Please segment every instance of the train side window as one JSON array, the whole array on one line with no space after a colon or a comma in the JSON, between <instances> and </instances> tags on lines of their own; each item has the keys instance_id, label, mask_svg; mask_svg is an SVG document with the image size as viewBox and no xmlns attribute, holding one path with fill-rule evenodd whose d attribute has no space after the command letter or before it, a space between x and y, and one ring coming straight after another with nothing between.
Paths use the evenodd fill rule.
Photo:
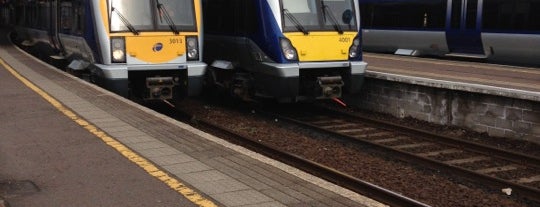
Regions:
<instances>
[{"instance_id":1,"label":"train side window","mask_svg":"<svg viewBox=\"0 0 540 207\"><path fill-rule=\"evenodd\" d=\"M466 22L466 28L469 29L475 29L477 24L476 25L478 10L478 0L469 0L467 1Z\"/></svg>"},{"instance_id":2,"label":"train side window","mask_svg":"<svg viewBox=\"0 0 540 207\"><path fill-rule=\"evenodd\" d=\"M34 28L38 28L38 20L40 20L44 19L40 16L39 16L42 6L40 6L36 3L29 3L30 5L28 8L29 16L30 17L26 19L26 25L29 27Z\"/></svg>"},{"instance_id":3,"label":"train side window","mask_svg":"<svg viewBox=\"0 0 540 207\"><path fill-rule=\"evenodd\" d=\"M73 6L71 1L62 1L60 5L60 27L59 29L61 33L69 34L71 33L73 17Z\"/></svg>"},{"instance_id":4,"label":"train side window","mask_svg":"<svg viewBox=\"0 0 540 207\"><path fill-rule=\"evenodd\" d=\"M529 26L530 30L540 32L540 9L540 1L536 0L538 1L533 1L531 2L530 11L534 11L530 13L529 20Z\"/></svg>"},{"instance_id":5,"label":"train side window","mask_svg":"<svg viewBox=\"0 0 540 207\"><path fill-rule=\"evenodd\" d=\"M23 15L26 13L26 9L25 9L24 5L16 5L15 8L15 12L12 13L14 13L15 21L16 25L24 26L25 18L26 15ZM15 14L19 14L20 15L15 15Z\"/></svg>"},{"instance_id":6,"label":"train side window","mask_svg":"<svg viewBox=\"0 0 540 207\"><path fill-rule=\"evenodd\" d=\"M362 28L368 28L405 29L435 29L441 30L445 28L446 10L446 0L418 0L413 3L407 2L396 2L386 3L383 1L377 2L363 3L360 5L361 21Z\"/></svg>"},{"instance_id":7,"label":"train side window","mask_svg":"<svg viewBox=\"0 0 540 207\"><path fill-rule=\"evenodd\" d=\"M450 27L453 29L459 29L461 25L461 14L463 5L461 0L454 0L452 1L451 14L451 23Z\"/></svg>"},{"instance_id":8,"label":"train side window","mask_svg":"<svg viewBox=\"0 0 540 207\"><path fill-rule=\"evenodd\" d=\"M29 7L27 7L30 17L26 19L27 21L26 25L30 27L45 30L49 28L50 26L50 22L48 21L50 14L51 16L50 9L50 2L31 2L33 3L29 3Z\"/></svg>"},{"instance_id":9,"label":"train side window","mask_svg":"<svg viewBox=\"0 0 540 207\"><path fill-rule=\"evenodd\" d=\"M73 25L73 33L78 35L82 35L84 32L84 22L85 10L83 2L79 1L75 1L73 7L74 18Z\"/></svg>"},{"instance_id":10,"label":"train side window","mask_svg":"<svg viewBox=\"0 0 540 207\"><path fill-rule=\"evenodd\" d=\"M520 1L506 0L491 0L489 1L484 1L483 10L483 19L482 21L484 29L488 30L504 32L516 32L520 31L531 32L540 32L540 14L540 0L524 0Z\"/></svg>"},{"instance_id":11,"label":"train side window","mask_svg":"<svg viewBox=\"0 0 540 207\"><path fill-rule=\"evenodd\" d=\"M29 26L28 24L28 20L30 11L29 10L29 6L24 5L24 6L21 7L24 9L22 9L24 13L22 14L25 14L20 16L24 16L20 19L20 25L25 26Z\"/></svg>"}]
</instances>

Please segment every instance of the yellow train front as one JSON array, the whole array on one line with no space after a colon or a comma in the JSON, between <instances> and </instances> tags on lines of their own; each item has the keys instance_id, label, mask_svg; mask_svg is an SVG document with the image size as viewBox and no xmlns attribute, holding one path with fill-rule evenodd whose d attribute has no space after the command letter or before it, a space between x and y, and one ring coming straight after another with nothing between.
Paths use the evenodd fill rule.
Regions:
<instances>
[{"instance_id":1,"label":"yellow train front","mask_svg":"<svg viewBox=\"0 0 540 207\"><path fill-rule=\"evenodd\" d=\"M110 64L101 65L95 64L95 68L105 85L112 80L127 79L127 83L134 96L143 98L144 100L165 99L178 99L190 95L197 95L200 90L201 78L204 73L206 66L201 60L201 42L200 1L186 0L165 0L143 1L121 0L112 0L108 1L101 1L100 9L102 18L104 33L103 40L107 42L101 46L105 48L110 45Z\"/></svg>"},{"instance_id":2,"label":"yellow train front","mask_svg":"<svg viewBox=\"0 0 540 207\"><path fill-rule=\"evenodd\" d=\"M367 64L362 60L361 47L360 19L357 9L359 3L355 0L231 0L227 1L213 0L203 0L205 27L205 51L204 60L209 64L206 82L217 88L224 89L234 95L244 98L256 96L274 98L283 102L338 98L347 93L359 93Z\"/></svg>"},{"instance_id":3,"label":"yellow train front","mask_svg":"<svg viewBox=\"0 0 540 207\"><path fill-rule=\"evenodd\" d=\"M207 65L202 62L202 39L201 4L200 0L151 0L145 1L123 0L41 0L39 1L17 1L13 3L14 9L20 16L16 24L16 34L22 45L33 50L38 50L40 55L52 62L65 62L65 68L76 73L87 73L91 81L105 88L124 96L143 101L166 100L178 101L189 95L196 95L200 93L202 78Z\"/></svg>"}]
</instances>

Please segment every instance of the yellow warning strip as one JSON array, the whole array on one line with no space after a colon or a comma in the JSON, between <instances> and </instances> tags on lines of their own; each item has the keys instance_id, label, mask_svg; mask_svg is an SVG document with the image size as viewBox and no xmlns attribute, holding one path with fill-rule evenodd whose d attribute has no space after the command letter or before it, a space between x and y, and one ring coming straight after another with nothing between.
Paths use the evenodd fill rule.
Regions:
<instances>
[{"instance_id":1,"label":"yellow warning strip","mask_svg":"<svg viewBox=\"0 0 540 207\"><path fill-rule=\"evenodd\" d=\"M0 64L4 66L9 72L27 86L45 99L61 112L75 122L99 138L108 145L112 147L124 156L142 168L148 173L163 182L171 188L195 204L202 207L214 207L218 206L210 200L204 197L169 175L165 172L162 171L150 162L128 148L124 145L108 135L103 131L80 117L66 107L20 74L9 65L0 57Z\"/></svg>"}]
</instances>

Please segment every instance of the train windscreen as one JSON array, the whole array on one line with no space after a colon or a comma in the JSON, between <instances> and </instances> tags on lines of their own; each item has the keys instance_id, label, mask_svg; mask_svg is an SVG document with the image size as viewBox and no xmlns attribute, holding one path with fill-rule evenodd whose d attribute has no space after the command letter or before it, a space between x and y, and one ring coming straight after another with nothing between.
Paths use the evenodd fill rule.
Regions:
<instances>
[{"instance_id":1,"label":"train windscreen","mask_svg":"<svg viewBox=\"0 0 540 207\"><path fill-rule=\"evenodd\" d=\"M352 0L282 0L283 16L285 31L301 31L305 32L310 31L317 31L340 30L354 31L357 29L356 22L354 4Z\"/></svg>"},{"instance_id":2,"label":"train windscreen","mask_svg":"<svg viewBox=\"0 0 540 207\"><path fill-rule=\"evenodd\" d=\"M135 33L139 31L160 31L173 30L192 31L196 30L196 25L193 1L191 0L164 0L144 1L122 0L111 0L110 21L110 27L112 32L121 32L130 31Z\"/></svg>"}]
</instances>

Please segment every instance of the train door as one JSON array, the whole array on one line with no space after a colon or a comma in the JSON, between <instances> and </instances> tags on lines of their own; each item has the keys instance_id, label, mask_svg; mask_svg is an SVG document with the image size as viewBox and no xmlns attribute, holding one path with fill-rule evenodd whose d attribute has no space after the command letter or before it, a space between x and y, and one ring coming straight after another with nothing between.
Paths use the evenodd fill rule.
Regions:
<instances>
[{"instance_id":1,"label":"train door","mask_svg":"<svg viewBox=\"0 0 540 207\"><path fill-rule=\"evenodd\" d=\"M481 24L480 26L481 18L481 7L478 5L481 5L483 0L449 0L447 9L446 32L447 43L450 51L450 55L466 54L471 57L475 56L481 58L485 57L485 55L482 44L481 35Z\"/></svg>"}]
</instances>

